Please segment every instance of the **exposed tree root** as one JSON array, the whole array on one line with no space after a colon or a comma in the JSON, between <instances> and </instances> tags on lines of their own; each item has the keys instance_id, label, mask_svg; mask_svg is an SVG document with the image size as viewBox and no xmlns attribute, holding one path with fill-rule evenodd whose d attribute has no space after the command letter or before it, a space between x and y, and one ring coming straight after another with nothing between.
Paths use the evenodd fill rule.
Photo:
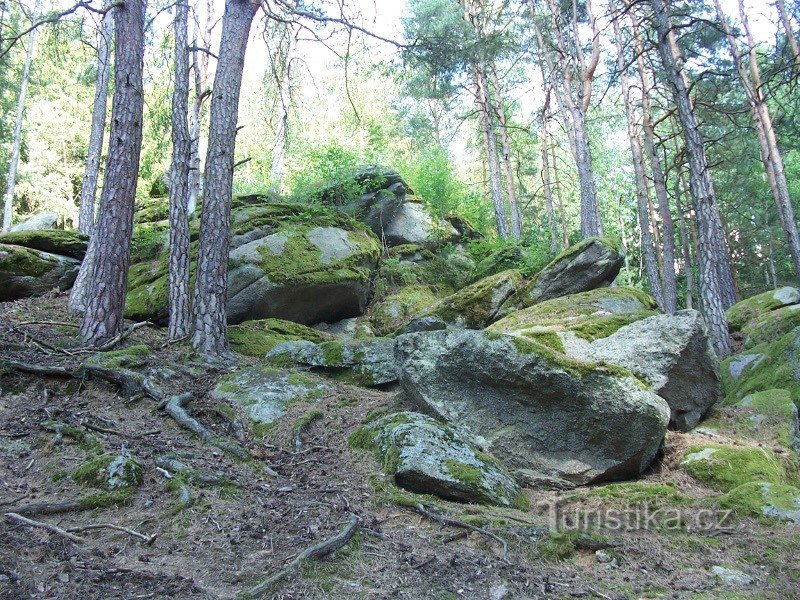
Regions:
<instances>
[{"instance_id":1,"label":"exposed tree root","mask_svg":"<svg viewBox=\"0 0 800 600\"><path fill-rule=\"evenodd\" d=\"M419 502L414 508L422 515L443 525L458 527L479 533L497 542L501 545L501 560L507 564L510 564L507 558L507 543L499 536L487 530L443 515L437 514L428 510Z\"/></svg>"},{"instance_id":2,"label":"exposed tree root","mask_svg":"<svg viewBox=\"0 0 800 600\"><path fill-rule=\"evenodd\" d=\"M219 439L215 436L203 425L191 416L184 404L191 396L190 392L170 397L164 406L164 410L177 422L183 427L195 433L203 441L215 445L225 451L242 459L250 459L251 457L248 451L240 445L224 441Z\"/></svg>"},{"instance_id":3,"label":"exposed tree root","mask_svg":"<svg viewBox=\"0 0 800 600\"><path fill-rule=\"evenodd\" d=\"M239 598L257 598L263 595L274 585L290 575L306 560L318 560L336 551L348 543L357 530L361 522L357 515L351 514L347 526L334 536L320 543L306 549L296 556L287 566L242 594Z\"/></svg>"},{"instance_id":4,"label":"exposed tree root","mask_svg":"<svg viewBox=\"0 0 800 600\"><path fill-rule=\"evenodd\" d=\"M75 532L102 529L111 529L123 532L134 537L141 539L144 545L148 546L152 545L157 538L159 534L153 534L149 536L138 532L132 529L109 523L101 523L67 528L66 532Z\"/></svg>"},{"instance_id":5,"label":"exposed tree root","mask_svg":"<svg viewBox=\"0 0 800 600\"><path fill-rule=\"evenodd\" d=\"M29 526L43 529L55 534L59 535L76 543L81 543L85 541L84 539L54 525L27 518L17 513L10 512L5 514L7 520Z\"/></svg>"},{"instance_id":6,"label":"exposed tree root","mask_svg":"<svg viewBox=\"0 0 800 600\"><path fill-rule=\"evenodd\" d=\"M50 503L48 502L34 503L13 507L13 513L27 515L50 515L91 510L96 507L87 504L75 501L63 501L65 502Z\"/></svg>"}]
</instances>

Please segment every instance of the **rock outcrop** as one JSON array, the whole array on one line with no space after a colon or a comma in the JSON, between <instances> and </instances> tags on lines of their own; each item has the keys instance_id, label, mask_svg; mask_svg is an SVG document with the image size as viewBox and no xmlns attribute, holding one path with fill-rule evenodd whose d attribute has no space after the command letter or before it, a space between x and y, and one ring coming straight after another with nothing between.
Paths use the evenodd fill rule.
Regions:
<instances>
[{"instance_id":1,"label":"rock outcrop","mask_svg":"<svg viewBox=\"0 0 800 600\"><path fill-rule=\"evenodd\" d=\"M48 253L55 254L79 260L83 259L87 250L89 237L83 233L73 230L40 229L39 230L12 231L0 235L0 244L8 244L20 246Z\"/></svg>"},{"instance_id":2,"label":"rock outcrop","mask_svg":"<svg viewBox=\"0 0 800 600\"><path fill-rule=\"evenodd\" d=\"M0 301L8 301L47 293L54 289L63 290L69 289L77 276L80 264L78 260L69 257L15 245L0 243Z\"/></svg>"},{"instance_id":3,"label":"rock outcrop","mask_svg":"<svg viewBox=\"0 0 800 600\"><path fill-rule=\"evenodd\" d=\"M487 332L465 330L428 332L404 335L397 339L396 352L400 381L408 399L420 409L452 424L470 441L490 452L515 472L520 480L531 482L548 481L563 484L581 484L637 477L651 464L662 442L670 416L669 405L623 368L573 360L546 346L517 337Z\"/></svg>"},{"instance_id":4,"label":"rock outcrop","mask_svg":"<svg viewBox=\"0 0 800 600\"><path fill-rule=\"evenodd\" d=\"M726 315L728 319L730 331L742 337L745 348L751 348L759 344L772 341L789 332L796 327L800 326L800 290L793 287L783 287L776 290L763 293L741 301L728 309Z\"/></svg>"},{"instance_id":5,"label":"rock outcrop","mask_svg":"<svg viewBox=\"0 0 800 600\"><path fill-rule=\"evenodd\" d=\"M12 226L10 230L12 232L37 230L56 229L59 223L59 215L54 212L46 212L42 213L38 213L30 216L24 220Z\"/></svg>"}]
</instances>

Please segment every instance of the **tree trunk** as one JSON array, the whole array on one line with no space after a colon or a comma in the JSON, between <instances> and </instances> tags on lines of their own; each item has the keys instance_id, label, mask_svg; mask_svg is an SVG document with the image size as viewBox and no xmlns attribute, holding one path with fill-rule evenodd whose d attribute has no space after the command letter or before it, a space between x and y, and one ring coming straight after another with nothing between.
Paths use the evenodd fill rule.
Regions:
<instances>
[{"instance_id":1,"label":"tree trunk","mask_svg":"<svg viewBox=\"0 0 800 600\"><path fill-rule=\"evenodd\" d=\"M655 246L651 229L651 222L649 206L649 195L646 180L641 142L637 129L633 103L629 85L625 56L618 21L614 18L613 25L617 51L617 64L626 116L628 133L634 168L637 202L637 213L641 233L642 251L644 263L652 294L662 309L664 309L664 302Z\"/></svg>"},{"instance_id":2,"label":"tree trunk","mask_svg":"<svg viewBox=\"0 0 800 600\"><path fill-rule=\"evenodd\" d=\"M751 107L754 122L759 141L761 157L787 242L796 277L800 278L800 235L788 189L783 160L772 123L772 117L761 84L761 78L755 44L742 0L738 1L740 17L749 49L749 71L747 66L718 0L714 0L718 16L724 30L735 66L742 82Z\"/></svg>"},{"instance_id":3,"label":"tree trunk","mask_svg":"<svg viewBox=\"0 0 800 600\"><path fill-rule=\"evenodd\" d=\"M112 118L109 147L109 159L105 174L97 223L92 238L97 240L94 246L88 301L81 328L81 334L88 343L99 345L122 332L133 220L142 136L143 96L142 76L144 47L144 28L146 4L145 0L126 0L125 4L115 8L115 90L112 105Z\"/></svg>"},{"instance_id":4,"label":"tree trunk","mask_svg":"<svg viewBox=\"0 0 800 600\"><path fill-rule=\"evenodd\" d=\"M193 99L189 125L190 149L187 203L187 212L190 217L195 214L201 190L201 170L200 149L201 115L203 95L203 79L198 58L199 51L195 49L192 53L192 67L195 93ZM196 47L198 42L195 36L192 44Z\"/></svg>"},{"instance_id":5,"label":"tree trunk","mask_svg":"<svg viewBox=\"0 0 800 600\"><path fill-rule=\"evenodd\" d=\"M552 188L550 178L549 155L549 139L547 127L549 98L549 88L546 92L545 103L541 113L540 139L541 147L541 175L543 186L548 224L550 232L550 253L554 255L558 252L559 246L559 241L556 221L553 203Z\"/></svg>"},{"instance_id":6,"label":"tree trunk","mask_svg":"<svg viewBox=\"0 0 800 600\"><path fill-rule=\"evenodd\" d=\"M95 200L101 160L106 120L108 88L110 71L110 51L113 32L113 8L103 16L100 29L98 33L98 50L97 67L91 128L88 147L87 160L80 197L79 230L84 233L91 234L94 223Z\"/></svg>"},{"instance_id":7,"label":"tree trunk","mask_svg":"<svg viewBox=\"0 0 800 600\"><path fill-rule=\"evenodd\" d=\"M183 339L189 334L191 321L189 299L190 255L190 244L188 202L189 165L191 149L190 135L187 121L189 88L188 4L180 2L175 6L174 33L175 38L174 81L172 100L172 159L170 172L169 225L169 340Z\"/></svg>"},{"instance_id":8,"label":"tree trunk","mask_svg":"<svg viewBox=\"0 0 800 600\"><path fill-rule=\"evenodd\" d=\"M570 243L566 211L561 188L561 183L557 163L557 158L555 150L555 143L550 143L551 159L551 165L553 176L553 185L558 205L561 224L561 230L564 248L570 247Z\"/></svg>"},{"instance_id":9,"label":"tree trunk","mask_svg":"<svg viewBox=\"0 0 800 600\"><path fill-rule=\"evenodd\" d=\"M581 106L573 102L571 109L573 126L575 130L575 158L579 179L581 199L581 233L584 238L603 235L603 230L599 210L593 172L591 154L585 120L585 114Z\"/></svg>"},{"instance_id":10,"label":"tree trunk","mask_svg":"<svg viewBox=\"0 0 800 600\"><path fill-rule=\"evenodd\" d=\"M654 14L654 23L658 36L658 49L672 95L677 108L690 168L690 185L696 212L700 251L700 292L704 312L715 350L720 358L728 357L731 350L725 311L725 286L733 287L732 275L730 281L724 281L725 272L724 263L730 265L725 246L721 246L718 233L721 229L715 194L701 135L682 70L681 59L677 52L677 47L671 39L671 24L665 0L649 0Z\"/></svg>"},{"instance_id":11,"label":"tree trunk","mask_svg":"<svg viewBox=\"0 0 800 600\"><path fill-rule=\"evenodd\" d=\"M694 274L691 239L688 230L681 201L682 190L684 189L682 181L683 178L681 173L676 175L674 185L674 197L680 225L682 252L686 277L686 308L691 310L693 306L694 290Z\"/></svg>"},{"instance_id":12,"label":"tree trunk","mask_svg":"<svg viewBox=\"0 0 800 600\"><path fill-rule=\"evenodd\" d=\"M495 65L492 63L490 71L495 94L494 99L495 110L498 120L502 149L502 154L506 177L506 183L511 221L512 237L521 238L523 234L522 220L517 200L516 187L511 158L511 146L507 123L507 116L503 102L500 84Z\"/></svg>"},{"instance_id":13,"label":"tree trunk","mask_svg":"<svg viewBox=\"0 0 800 600\"><path fill-rule=\"evenodd\" d=\"M275 142L273 153L270 180L270 191L276 194L281 194L283 186L283 177L285 157L285 151L288 139L289 110L292 104L293 64L295 57L296 38L297 34L293 27L288 26L288 36L287 45L277 84L278 102L278 113Z\"/></svg>"},{"instance_id":14,"label":"tree trunk","mask_svg":"<svg viewBox=\"0 0 800 600\"><path fill-rule=\"evenodd\" d=\"M228 355L227 324L227 275L228 271L230 212L239 101L245 53L252 21L259 5L249 0L226 0L217 66L211 103L209 142L206 160L204 195L197 266L197 280L194 298L194 328L192 343L195 349L202 354L211 357Z\"/></svg>"},{"instance_id":15,"label":"tree trunk","mask_svg":"<svg viewBox=\"0 0 800 600\"><path fill-rule=\"evenodd\" d=\"M780 19L792 53L795 67L795 74L800 74L800 47L793 31L791 21L785 5L784 0L777 0L777 6Z\"/></svg>"},{"instance_id":16,"label":"tree trunk","mask_svg":"<svg viewBox=\"0 0 800 600\"><path fill-rule=\"evenodd\" d=\"M631 12L630 16L636 47L637 64L642 87L642 124L645 155L649 160L655 194L658 202L658 208L663 228L662 242L663 246L663 284L664 310L671 315L677 310L677 286L675 266L675 228L670 208L665 176L661 160L655 147L655 128L653 123L650 96L651 88L644 59L644 50L638 30L638 26Z\"/></svg>"},{"instance_id":17,"label":"tree trunk","mask_svg":"<svg viewBox=\"0 0 800 600\"><path fill-rule=\"evenodd\" d=\"M4 201L2 232L10 230L13 218L13 204L15 189L16 175L19 159L25 103L30 73L30 69L35 49L38 30L34 28L28 35L28 44L17 101L17 108L11 156L9 161L7 179L7 186ZM40 0L36 0L31 21L35 22L40 11Z\"/></svg>"}]
</instances>

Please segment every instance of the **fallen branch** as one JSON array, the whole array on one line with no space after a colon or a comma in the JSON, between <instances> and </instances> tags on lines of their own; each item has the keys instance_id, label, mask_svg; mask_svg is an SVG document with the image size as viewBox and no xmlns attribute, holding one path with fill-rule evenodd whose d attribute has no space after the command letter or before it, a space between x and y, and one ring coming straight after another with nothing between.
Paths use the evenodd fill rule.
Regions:
<instances>
[{"instance_id":1,"label":"fallen branch","mask_svg":"<svg viewBox=\"0 0 800 600\"><path fill-rule=\"evenodd\" d=\"M146 546L151 546L158 536L158 534L153 534L149 536L140 533L132 529L108 523L103 523L101 524L93 524L82 526L71 527L66 530L68 532L75 532L102 529L111 529L124 532L130 535L141 539Z\"/></svg>"},{"instance_id":2,"label":"fallen branch","mask_svg":"<svg viewBox=\"0 0 800 600\"><path fill-rule=\"evenodd\" d=\"M499 543L502 548L501 555L501 559L505 564L510 564L507 558L507 542L497 535L487 530L449 517L428 511L420 502L413 507L422 515L443 525L458 527L479 533Z\"/></svg>"},{"instance_id":3,"label":"fallen branch","mask_svg":"<svg viewBox=\"0 0 800 600\"><path fill-rule=\"evenodd\" d=\"M5 514L7 520L29 526L43 529L66 538L76 543L81 543L85 541L84 539L54 525L31 519L29 519L17 513L10 512Z\"/></svg>"},{"instance_id":4,"label":"fallen branch","mask_svg":"<svg viewBox=\"0 0 800 600\"><path fill-rule=\"evenodd\" d=\"M351 514L347 526L334 536L320 543L306 549L299 554L285 567L273 575L251 588L241 597L250 598L256 598L261 596L273 586L293 573L304 560L318 560L336 551L348 543L359 527L360 520L357 515Z\"/></svg>"}]
</instances>

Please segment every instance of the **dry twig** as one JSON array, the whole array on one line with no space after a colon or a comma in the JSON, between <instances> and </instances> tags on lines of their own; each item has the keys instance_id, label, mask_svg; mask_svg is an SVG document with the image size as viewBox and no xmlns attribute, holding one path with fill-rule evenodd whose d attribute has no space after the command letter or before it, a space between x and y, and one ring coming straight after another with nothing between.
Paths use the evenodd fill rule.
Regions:
<instances>
[{"instance_id":1,"label":"dry twig","mask_svg":"<svg viewBox=\"0 0 800 600\"><path fill-rule=\"evenodd\" d=\"M7 520L29 526L43 529L66 538L75 543L81 543L85 541L84 539L54 525L31 519L29 519L17 513L10 512L5 514Z\"/></svg>"},{"instance_id":2,"label":"dry twig","mask_svg":"<svg viewBox=\"0 0 800 600\"><path fill-rule=\"evenodd\" d=\"M496 541L502 546L501 559L504 563L510 564L507 558L507 542L497 535L487 530L449 517L428 511L420 502L414 506L420 514L441 524L450 526L459 527L479 533Z\"/></svg>"}]
</instances>

